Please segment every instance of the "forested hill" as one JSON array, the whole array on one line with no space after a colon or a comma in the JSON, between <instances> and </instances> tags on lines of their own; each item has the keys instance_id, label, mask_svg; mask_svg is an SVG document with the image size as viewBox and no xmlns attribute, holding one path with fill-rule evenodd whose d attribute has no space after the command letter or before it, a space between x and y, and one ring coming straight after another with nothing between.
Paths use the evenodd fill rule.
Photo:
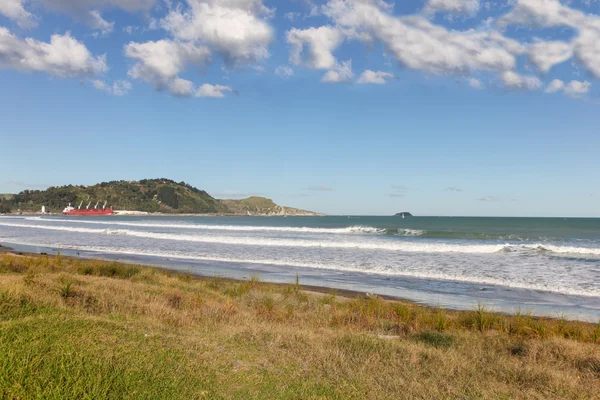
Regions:
<instances>
[{"instance_id":1,"label":"forested hill","mask_svg":"<svg viewBox=\"0 0 600 400\"><path fill-rule=\"evenodd\" d=\"M139 181L116 181L104 182L91 186L71 186L51 187L46 190L26 190L14 196L10 201L12 208L16 208L22 211L39 211L43 204L48 212L61 212L69 202L76 207L83 201L83 208L91 201L93 206L100 200L99 208L105 201L115 210L128 210L152 212L179 213L227 213L228 210L219 200L215 199L206 192L198 189L184 182L177 182L167 179L148 179Z\"/></svg>"},{"instance_id":2,"label":"forested hill","mask_svg":"<svg viewBox=\"0 0 600 400\"><path fill-rule=\"evenodd\" d=\"M122 210L169 213L217 214L238 215L318 215L307 211L278 206L269 199L261 198L252 198L240 200L221 200L213 198L206 191L200 190L184 182L176 182L171 179L147 179L139 181L118 181L104 182L91 186L71 186L51 187L46 190L26 190L16 195L0 197L0 212L38 212L44 205L48 212L57 213L62 211L69 203L76 208L82 201L84 209L91 201L91 209L99 201L99 208L105 202L115 210Z\"/></svg>"}]
</instances>

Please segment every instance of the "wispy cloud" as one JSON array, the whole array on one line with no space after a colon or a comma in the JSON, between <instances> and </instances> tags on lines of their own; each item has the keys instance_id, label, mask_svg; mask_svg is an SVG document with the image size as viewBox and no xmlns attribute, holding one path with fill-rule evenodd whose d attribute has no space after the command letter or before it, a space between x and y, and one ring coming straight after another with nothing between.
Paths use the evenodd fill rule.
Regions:
<instances>
[{"instance_id":1,"label":"wispy cloud","mask_svg":"<svg viewBox=\"0 0 600 400\"><path fill-rule=\"evenodd\" d=\"M390 193L388 194L385 195L392 198L404 198L405 196L404 194L400 193Z\"/></svg>"},{"instance_id":2,"label":"wispy cloud","mask_svg":"<svg viewBox=\"0 0 600 400\"><path fill-rule=\"evenodd\" d=\"M315 191L333 191L333 188L329 186L323 185L319 185L317 186L310 186L309 185L308 190Z\"/></svg>"},{"instance_id":3,"label":"wispy cloud","mask_svg":"<svg viewBox=\"0 0 600 400\"><path fill-rule=\"evenodd\" d=\"M476 199L479 201L486 202L492 202L501 201L502 199L502 197L494 196L487 196Z\"/></svg>"},{"instance_id":4,"label":"wispy cloud","mask_svg":"<svg viewBox=\"0 0 600 400\"><path fill-rule=\"evenodd\" d=\"M309 197L310 197L310 195L305 193L294 193L296 194L291 194L290 197L298 198Z\"/></svg>"},{"instance_id":5,"label":"wispy cloud","mask_svg":"<svg viewBox=\"0 0 600 400\"><path fill-rule=\"evenodd\" d=\"M50 186L51 185L46 184L42 184L28 183L20 181L12 180L8 180L7 182L8 184L22 187L31 188L46 188Z\"/></svg>"},{"instance_id":6,"label":"wispy cloud","mask_svg":"<svg viewBox=\"0 0 600 400\"><path fill-rule=\"evenodd\" d=\"M396 190L402 191L406 191L410 188L404 185L392 185L391 187Z\"/></svg>"},{"instance_id":7,"label":"wispy cloud","mask_svg":"<svg viewBox=\"0 0 600 400\"><path fill-rule=\"evenodd\" d=\"M464 192L464 189L460 187L456 186L450 186L444 189L445 191L458 192Z\"/></svg>"}]
</instances>

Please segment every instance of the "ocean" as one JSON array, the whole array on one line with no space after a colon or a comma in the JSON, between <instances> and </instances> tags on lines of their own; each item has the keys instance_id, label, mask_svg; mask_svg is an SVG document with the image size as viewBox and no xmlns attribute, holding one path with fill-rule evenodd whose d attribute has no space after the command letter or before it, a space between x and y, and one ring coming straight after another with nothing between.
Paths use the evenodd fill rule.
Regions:
<instances>
[{"instance_id":1,"label":"ocean","mask_svg":"<svg viewBox=\"0 0 600 400\"><path fill-rule=\"evenodd\" d=\"M339 289L349 289L403 298L429 305L458 309L472 309L479 303L497 311L514 312L518 309L537 315L558 316L597 322L600 318L600 219L550 218L400 217L348 216L306 217L186 217L169 216L120 217L0 216L0 243L23 250L54 252L164 266L197 274L245 279L256 274L262 281L293 282L298 275L301 283Z\"/></svg>"}]
</instances>

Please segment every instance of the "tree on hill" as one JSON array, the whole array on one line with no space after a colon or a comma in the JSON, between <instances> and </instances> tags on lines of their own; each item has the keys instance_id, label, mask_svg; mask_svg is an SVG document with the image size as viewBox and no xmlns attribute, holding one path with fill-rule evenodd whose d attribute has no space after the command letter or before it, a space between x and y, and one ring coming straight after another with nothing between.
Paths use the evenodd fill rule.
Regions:
<instances>
[{"instance_id":1,"label":"tree on hill","mask_svg":"<svg viewBox=\"0 0 600 400\"><path fill-rule=\"evenodd\" d=\"M0 214L6 214L11 213L11 209L10 205L5 202L0 202Z\"/></svg>"}]
</instances>

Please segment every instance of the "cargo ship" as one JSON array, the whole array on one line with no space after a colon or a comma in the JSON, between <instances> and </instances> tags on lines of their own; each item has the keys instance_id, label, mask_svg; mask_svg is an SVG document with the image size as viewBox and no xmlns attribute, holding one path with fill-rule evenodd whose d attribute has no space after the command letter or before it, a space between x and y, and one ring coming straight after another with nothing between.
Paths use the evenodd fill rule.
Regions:
<instances>
[{"instance_id":1,"label":"cargo ship","mask_svg":"<svg viewBox=\"0 0 600 400\"><path fill-rule=\"evenodd\" d=\"M77 208L72 207L70 203L62 212L63 215L88 216L114 215L112 208L106 208L107 202L105 202L102 208L98 208L99 200L96 204L93 209L90 209L91 201L84 210L81 208L83 200Z\"/></svg>"}]
</instances>

